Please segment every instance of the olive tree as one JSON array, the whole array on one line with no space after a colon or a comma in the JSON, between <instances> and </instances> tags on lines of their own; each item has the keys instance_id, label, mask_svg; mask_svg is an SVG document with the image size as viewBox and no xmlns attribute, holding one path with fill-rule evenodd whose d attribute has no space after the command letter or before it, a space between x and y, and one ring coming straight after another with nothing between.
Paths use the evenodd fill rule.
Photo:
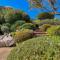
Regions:
<instances>
[{"instance_id":1,"label":"olive tree","mask_svg":"<svg viewBox=\"0 0 60 60\"><path fill-rule=\"evenodd\" d=\"M60 1L58 0L26 0L30 3L30 7L33 8L38 8L43 11L47 10L45 11L49 12L51 12L49 13L56 15L54 14L60 15L60 12L57 11L60 9Z\"/></svg>"}]
</instances>

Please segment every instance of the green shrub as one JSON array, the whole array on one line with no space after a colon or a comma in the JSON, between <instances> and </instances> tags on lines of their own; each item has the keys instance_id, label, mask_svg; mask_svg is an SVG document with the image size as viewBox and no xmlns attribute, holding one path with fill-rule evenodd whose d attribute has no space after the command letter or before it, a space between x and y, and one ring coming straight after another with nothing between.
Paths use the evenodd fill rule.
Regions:
<instances>
[{"instance_id":1,"label":"green shrub","mask_svg":"<svg viewBox=\"0 0 60 60\"><path fill-rule=\"evenodd\" d=\"M6 23L2 24L2 25L10 27L12 25L9 23Z\"/></svg>"},{"instance_id":2,"label":"green shrub","mask_svg":"<svg viewBox=\"0 0 60 60\"><path fill-rule=\"evenodd\" d=\"M5 22L9 23L13 23L17 21L18 20L22 20L28 22L30 22L30 18L29 15L28 15L21 11L12 11L14 12L10 12L5 15Z\"/></svg>"},{"instance_id":3,"label":"green shrub","mask_svg":"<svg viewBox=\"0 0 60 60\"><path fill-rule=\"evenodd\" d=\"M60 27L59 25L55 26L50 26L52 27L48 28L47 33L48 31L48 34L52 35L56 35L56 29L57 31Z\"/></svg>"},{"instance_id":4,"label":"green shrub","mask_svg":"<svg viewBox=\"0 0 60 60\"><path fill-rule=\"evenodd\" d=\"M31 39L19 44L18 46L13 49L7 59L8 60L58 60L56 59L60 60L60 56L59 58L60 54L60 45L56 43L56 44L50 40L52 40L53 39L46 37L43 38L43 36L41 37Z\"/></svg>"},{"instance_id":5,"label":"green shrub","mask_svg":"<svg viewBox=\"0 0 60 60\"><path fill-rule=\"evenodd\" d=\"M15 22L15 25L17 26L21 26L26 23L24 22L26 21L21 20L19 20Z\"/></svg>"},{"instance_id":6,"label":"green shrub","mask_svg":"<svg viewBox=\"0 0 60 60\"><path fill-rule=\"evenodd\" d=\"M3 26L5 25L1 26L1 31L4 33L9 33L10 31L9 27L7 26Z\"/></svg>"},{"instance_id":7,"label":"green shrub","mask_svg":"<svg viewBox=\"0 0 60 60\"><path fill-rule=\"evenodd\" d=\"M21 29L33 29L35 26L31 23L27 23L23 24L20 28Z\"/></svg>"},{"instance_id":8,"label":"green shrub","mask_svg":"<svg viewBox=\"0 0 60 60\"><path fill-rule=\"evenodd\" d=\"M39 25L41 21L42 20L33 20L34 25L35 24L38 24Z\"/></svg>"},{"instance_id":9,"label":"green shrub","mask_svg":"<svg viewBox=\"0 0 60 60\"><path fill-rule=\"evenodd\" d=\"M40 24L39 25L47 24L54 25L60 25L60 20L56 19L44 19L46 20L41 20Z\"/></svg>"},{"instance_id":10,"label":"green shrub","mask_svg":"<svg viewBox=\"0 0 60 60\"><path fill-rule=\"evenodd\" d=\"M13 23L18 20L21 20L22 18L22 12L18 11L20 12L12 11L14 12L10 12L5 15L5 22L9 23Z\"/></svg>"},{"instance_id":11,"label":"green shrub","mask_svg":"<svg viewBox=\"0 0 60 60\"><path fill-rule=\"evenodd\" d=\"M30 16L28 14L24 13L22 15L22 19L27 22L30 23L31 23Z\"/></svg>"},{"instance_id":12,"label":"green shrub","mask_svg":"<svg viewBox=\"0 0 60 60\"><path fill-rule=\"evenodd\" d=\"M1 31L1 26L3 25L0 25L0 35L3 35L5 33Z\"/></svg>"},{"instance_id":13,"label":"green shrub","mask_svg":"<svg viewBox=\"0 0 60 60\"><path fill-rule=\"evenodd\" d=\"M16 30L16 25L14 23L13 26L12 24L10 28L11 32L15 32Z\"/></svg>"},{"instance_id":14,"label":"green shrub","mask_svg":"<svg viewBox=\"0 0 60 60\"><path fill-rule=\"evenodd\" d=\"M11 33L15 41L15 42L20 43L18 42L22 42L28 39L33 37L33 32L32 34L33 31L28 29L24 29L24 30Z\"/></svg>"},{"instance_id":15,"label":"green shrub","mask_svg":"<svg viewBox=\"0 0 60 60\"><path fill-rule=\"evenodd\" d=\"M25 25L25 21L24 21L20 20L22 21L16 21L12 26L11 24L11 29L10 27L11 31L12 31L15 32L13 31L20 30L20 25L21 27L24 23Z\"/></svg>"},{"instance_id":16,"label":"green shrub","mask_svg":"<svg viewBox=\"0 0 60 60\"><path fill-rule=\"evenodd\" d=\"M4 15L0 13L0 24L6 23L5 22Z\"/></svg>"},{"instance_id":17,"label":"green shrub","mask_svg":"<svg viewBox=\"0 0 60 60\"><path fill-rule=\"evenodd\" d=\"M40 13L38 16L38 19L53 19L54 17L54 15L49 13L50 12L42 12L44 13Z\"/></svg>"}]
</instances>

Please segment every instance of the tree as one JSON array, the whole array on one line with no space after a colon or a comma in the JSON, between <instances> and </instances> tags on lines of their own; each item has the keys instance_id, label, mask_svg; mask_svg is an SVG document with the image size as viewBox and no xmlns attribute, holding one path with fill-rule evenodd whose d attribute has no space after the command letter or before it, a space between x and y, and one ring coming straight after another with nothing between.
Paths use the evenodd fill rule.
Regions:
<instances>
[{"instance_id":1,"label":"tree","mask_svg":"<svg viewBox=\"0 0 60 60\"><path fill-rule=\"evenodd\" d=\"M44 10L42 11L46 10L52 14L55 14L60 15L60 12L57 11L60 9L60 1L58 0L28 0L28 2L29 2L31 7L34 8L39 8Z\"/></svg>"},{"instance_id":2,"label":"tree","mask_svg":"<svg viewBox=\"0 0 60 60\"><path fill-rule=\"evenodd\" d=\"M24 12L23 11L15 10L11 12L10 12L5 15L5 22L7 23L11 23L11 24L17 21L18 20L22 20L28 22L32 21L30 20L30 16Z\"/></svg>"},{"instance_id":3,"label":"tree","mask_svg":"<svg viewBox=\"0 0 60 60\"><path fill-rule=\"evenodd\" d=\"M24 13L22 15L22 20L23 20L30 23L31 22L30 17L28 14Z\"/></svg>"},{"instance_id":4,"label":"tree","mask_svg":"<svg viewBox=\"0 0 60 60\"><path fill-rule=\"evenodd\" d=\"M43 13L38 14L37 18L38 16L38 19L53 19L54 18L54 14L51 14L47 12L43 12Z\"/></svg>"},{"instance_id":5,"label":"tree","mask_svg":"<svg viewBox=\"0 0 60 60\"><path fill-rule=\"evenodd\" d=\"M12 11L14 12L10 12L5 15L5 22L8 23L13 23L17 21L17 20L21 20L22 18L22 12L20 11Z\"/></svg>"}]
</instances>

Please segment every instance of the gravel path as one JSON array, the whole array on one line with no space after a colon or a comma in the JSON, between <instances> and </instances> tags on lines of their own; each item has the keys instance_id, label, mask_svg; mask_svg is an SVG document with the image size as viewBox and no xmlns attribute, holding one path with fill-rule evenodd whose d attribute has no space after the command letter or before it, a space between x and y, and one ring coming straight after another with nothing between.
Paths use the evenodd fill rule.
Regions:
<instances>
[{"instance_id":1,"label":"gravel path","mask_svg":"<svg viewBox=\"0 0 60 60\"><path fill-rule=\"evenodd\" d=\"M10 52L12 49L11 47L3 47L5 48L0 48L0 60L7 60L7 57Z\"/></svg>"}]
</instances>

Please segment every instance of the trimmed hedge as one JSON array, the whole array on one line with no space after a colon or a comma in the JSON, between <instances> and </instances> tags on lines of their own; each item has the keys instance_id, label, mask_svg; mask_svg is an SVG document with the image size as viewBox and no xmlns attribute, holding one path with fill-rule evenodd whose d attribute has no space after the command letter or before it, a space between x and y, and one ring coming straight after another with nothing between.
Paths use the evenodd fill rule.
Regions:
<instances>
[{"instance_id":1,"label":"trimmed hedge","mask_svg":"<svg viewBox=\"0 0 60 60\"><path fill-rule=\"evenodd\" d=\"M55 27L54 25L52 26L51 27L47 29L48 34L51 35L59 35L57 33L60 31L58 30L60 27L60 25L56 25Z\"/></svg>"},{"instance_id":2,"label":"trimmed hedge","mask_svg":"<svg viewBox=\"0 0 60 60\"><path fill-rule=\"evenodd\" d=\"M28 29L23 29L23 30L15 32L12 32L11 34L13 37L16 43L19 43L24 41L33 37L33 31Z\"/></svg>"},{"instance_id":3,"label":"trimmed hedge","mask_svg":"<svg viewBox=\"0 0 60 60\"><path fill-rule=\"evenodd\" d=\"M46 20L41 20L39 25L47 24L54 25L60 25L60 20L56 19L44 19Z\"/></svg>"},{"instance_id":4,"label":"trimmed hedge","mask_svg":"<svg viewBox=\"0 0 60 60\"><path fill-rule=\"evenodd\" d=\"M46 35L43 39L43 35L42 37L34 38L26 41L22 43L18 44L18 46L12 50L7 59L8 60L58 60L56 59L60 60L60 56L59 58L60 54L60 45L56 43L56 44L53 42L51 37L46 37ZM54 40L55 40L55 39L54 38Z\"/></svg>"}]
</instances>

